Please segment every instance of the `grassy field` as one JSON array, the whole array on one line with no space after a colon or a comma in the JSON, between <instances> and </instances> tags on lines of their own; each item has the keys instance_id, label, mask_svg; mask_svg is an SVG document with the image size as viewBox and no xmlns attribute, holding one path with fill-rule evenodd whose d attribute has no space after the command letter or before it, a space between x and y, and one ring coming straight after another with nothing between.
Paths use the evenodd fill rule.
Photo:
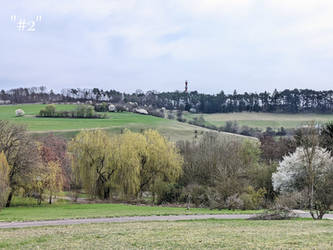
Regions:
<instances>
[{"instance_id":1,"label":"grassy field","mask_svg":"<svg viewBox=\"0 0 333 250\"><path fill-rule=\"evenodd\" d=\"M35 116L46 105L36 104L28 104L26 105L12 105L0 106L0 120L8 120L18 124L25 124L29 130L37 136L50 132L69 138L73 137L82 129L89 129L100 128L105 129L112 134L119 133L122 129L127 128L135 131L139 131L142 129L157 129L162 134L172 141L183 140L191 140L194 136L195 129L199 132L199 135L210 130L171 120L125 112L126 113L107 113L108 119L80 119L58 118L36 118ZM56 105L57 110L67 110L74 109L76 105ZM23 117L15 117L15 110L20 108L27 114ZM221 135L227 138L245 138L237 136L221 133Z\"/></svg>"},{"instance_id":2,"label":"grassy field","mask_svg":"<svg viewBox=\"0 0 333 250\"><path fill-rule=\"evenodd\" d=\"M176 207L146 206L141 206L122 204L79 204L63 203L50 205L46 204L39 206L33 206L24 204L20 206L14 202L14 206L9 208L4 208L0 213L0 222L23 221L34 221L47 220L64 219L87 218L106 218L126 216L138 216L161 215L211 214L253 214L263 212L259 210L213 210L201 208L191 208L190 210L186 210L186 208Z\"/></svg>"},{"instance_id":3,"label":"grassy field","mask_svg":"<svg viewBox=\"0 0 333 250\"><path fill-rule=\"evenodd\" d=\"M254 128L266 129L266 127L271 127L276 129L281 127L288 128L295 128L305 124L310 121L315 121L319 123L325 123L329 121L333 121L333 114L284 114L262 113L255 113L243 112L241 113L212 114L202 114L204 118L208 124L211 124L219 127L224 126L227 121L237 121L240 127L244 125ZM189 120L193 119L195 117L200 117L201 114L196 114L184 113L184 117Z\"/></svg>"},{"instance_id":4,"label":"grassy field","mask_svg":"<svg viewBox=\"0 0 333 250\"><path fill-rule=\"evenodd\" d=\"M158 222L146 222L81 225L19 229L6 229L0 230L0 248L13 249L113 249L210 249L333 249L333 221L314 221L308 220L274 221L220 220L202 220L204 221Z\"/></svg>"}]
</instances>

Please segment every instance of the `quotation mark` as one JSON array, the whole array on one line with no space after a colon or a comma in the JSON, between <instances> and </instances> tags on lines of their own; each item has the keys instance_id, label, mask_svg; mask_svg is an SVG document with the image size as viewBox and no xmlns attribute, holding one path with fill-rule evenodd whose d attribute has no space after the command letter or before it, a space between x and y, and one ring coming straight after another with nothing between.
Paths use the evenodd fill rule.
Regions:
<instances>
[{"instance_id":1,"label":"quotation mark","mask_svg":"<svg viewBox=\"0 0 333 250\"><path fill-rule=\"evenodd\" d=\"M29 32L33 32L36 30L35 27L36 23L43 21L42 20L42 16L35 16L35 18L33 20L29 21L29 19L27 22L25 18L20 18L18 22L17 21L17 16L15 15L11 15L10 20L16 24L16 27L19 32L27 31Z\"/></svg>"}]
</instances>

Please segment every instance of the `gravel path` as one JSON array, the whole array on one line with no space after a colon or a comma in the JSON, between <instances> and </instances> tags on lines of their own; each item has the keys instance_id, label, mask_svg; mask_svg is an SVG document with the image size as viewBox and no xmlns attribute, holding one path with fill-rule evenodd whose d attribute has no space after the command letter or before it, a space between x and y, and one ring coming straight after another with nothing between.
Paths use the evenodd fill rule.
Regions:
<instances>
[{"instance_id":1,"label":"gravel path","mask_svg":"<svg viewBox=\"0 0 333 250\"><path fill-rule=\"evenodd\" d=\"M48 226L75 225L79 224L102 223L115 223L130 222L165 221L178 221L189 220L212 219L247 219L255 215L243 214L221 214L217 215L187 215L165 216L142 216L126 217L104 218L78 219L70 219L58 220L42 221L22 222L18 222L0 223L0 229L11 228L22 228L31 227ZM303 218L307 218L311 217L309 213L301 211L297 212L298 216ZM333 219L333 214L329 214L324 217L327 219Z\"/></svg>"},{"instance_id":2,"label":"gravel path","mask_svg":"<svg viewBox=\"0 0 333 250\"><path fill-rule=\"evenodd\" d=\"M104 218L78 219L53 220L47 221L18 222L0 223L0 228L21 228L28 227L47 226L70 225L80 224L99 223L132 222L157 221L175 221L188 220L211 219L245 219L249 218L254 215L238 214L231 215L229 214L225 214L223 215L187 215L165 216L140 216L126 217Z\"/></svg>"}]
</instances>

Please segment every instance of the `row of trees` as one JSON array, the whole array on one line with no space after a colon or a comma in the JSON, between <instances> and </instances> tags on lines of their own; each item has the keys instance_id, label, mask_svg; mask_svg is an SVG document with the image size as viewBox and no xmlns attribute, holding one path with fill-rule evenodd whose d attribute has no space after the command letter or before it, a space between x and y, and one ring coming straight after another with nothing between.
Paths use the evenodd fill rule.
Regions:
<instances>
[{"instance_id":1,"label":"row of trees","mask_svg":"<svg viewBox=\"0 0 333 250\"><path fill-rule=\"evenodd\" d=\"M231 208L254 209L261 207L280 206L298 209L309 209L313 219L320 219L333 207L333 153L332 149L333 143L333 123L329 123L322 129L316 128L312 122L306 127L299 129L293 138L281 138L277 141L270 136L263 136L259 145L252 142L222 141L214 134L207 134L198 142L181 142L179 146L184 157L183 175L178 184L187 190L188 196L198 205L210 206L212 208Z\"/></svg>"},{"instance_id":2,"label":"row of trees","mask_svg":"<svg viewBox=\"0 0 333 250\"><path fill-rule=\"evenodd\" d=\"M43 117L64 118L91 118L89 119L95 118L99 119L106 118L106 115L102 115L97 113L94 111L94 107L89 105L79 105L73 110L65 110L57 111L55 105L49 104L51 105L48 105L43 109L39 111L38 117Z\"/></svg>"},{"instance_id":3,"label":"row of trees","mask_svg":"<svg viewBox=\"0 0 333 250\"><path fill-rule=\"evenodd\" d=\"M9 207L11 203L14 194L23 191L25 195L34 197L41 203L44 193L48 191L49 197L49 202L52 203L52 195L60 190L64 187L68 187L70 176L69 161L67 155L67 148L66 141L53 136L48 137L37 141L33 140L24 127L12 124L6 121L0 121L0 156L1 188L1 204Z\"/></svg>"},{"instance_id":4,"label":"row of trees","mask_svg":"<svg viewBox=\"0 0 333 250\"><path fill-rule=\"evenodd\" d=\"M54 136L41 138L37 141L33 140L23 127L0 121L0 205L10 206L13 195L19 193L36 198L39 204L47 196L51 204L53 195L63 189L69 190L84 191L93 199L136 200L144 201L145 196L151 197L154 203L178 203L215 208L244 209L256 209L276 205L296 208L309 209L313 218L321 219L333 204L333 123L328 124L322 129L318 129L313 124L298 130L294 138L283 138L276 140L269 136L262 137L260 142L222 139L215 133L208 133L193 141L180 141L176 145L168 141L156 131L150 130L137 133L126 130L119 135L111 136L103 130L82 131L68 143Z\"/></svg>"},{"instance_id":5,"label":"row of trees","mask_svg":"<svg viewBox=\"0 0 333 250\"><path fill-rule=\"evenodd\" d=\"M34 141L23 126L14 125L6 121L0 121L0 207L5 206L10 207L14 194L22 194L26 196L36 198L39 205L47 195L51 204L53 196L63 189L67 190L78 191L82 189L93 199L131 199L140 198L146 192L151 193L154 201L156 192L160 186L177 181L182 173L182 157L174 144L168 141L155 130L148 130L141 133L136 133L125 130L121 135L111 136L102 130L82 131L68 143L64 140L51 135Z\"/></svg>"},{"instance_id":6,"label":"row of trees","mask_svg":"<svg viewBox=\"0 0 333 250\"><path fill-rule=\"evenodd\" d=\"M187 123L217 131L222 131L230 133L239 134L246 136L256 137L259 138L266 135L271 136L287 136L294 135L296 129L292 128L285 129L283 126L277 129L273 129L272 127L266 127L266 131L259 128L254 128L244 125L240 127L237 121L226 121L225 125L217 126L208 122L204 118L202 114L200 117L195 117ZM177 120L181 122L187 122L187 120L183 118L182 112L178 110L177 115ZM169 119L174 119L174 116L168 116Z\"/></svg>"},{"instance_id":7,"label":"row of trees","mask_svg":"<svg viewBox=\"0 0 333 250\"><path fill-rule=\"evenodd\" d=\"M257 143L248 141L236 141L224 140L220 138L214 133L210 133L203 136L198 143L194 142L180 142L179 146L184 157L185 162L183 168L184 173L178 185L183 186L189 200L200 206L209 206L210 208L249 209L257 209L265 205L265 197L267 201L272 199L272 190L271 181L266 183L265 178L269 180L271 172L276 168L260 161L260 150Z\"/></svg>"},{"instance_id":8,"label":"row of trees","mask_svg":"<svg viewBox=\"0 0 333 250\"><path fill-rule=\"evenodd\" d=\"M105 90L96 88L92 89L63 89L60 94L52 91L47 91L45 87L39 87L37 88L22 88L5 91L5 90L0 91L0 100L7 100L13 103L58 102L74 102L79 101L83 102L90 101L98 103L99 102L125 103L134 102L141 106L151 106L154 108L160 108L164 107L171 110L175 109L184 110L193 110L204 113L213 113L240 112L244 111L255 112L272 112L289 113L308 112L325 113L333 111L333 90L323 91L318 91L306 89L299 89L278 91L276 90L272 93L267 92L238 94L235 90L233 94L226 94L222 91L217 95L198 93L197 91L189 92L165 92L159 93L155 91L149 91L145 93L139 90L131 94L122 93L114 90Z\"/></svg>"}]
</instances>

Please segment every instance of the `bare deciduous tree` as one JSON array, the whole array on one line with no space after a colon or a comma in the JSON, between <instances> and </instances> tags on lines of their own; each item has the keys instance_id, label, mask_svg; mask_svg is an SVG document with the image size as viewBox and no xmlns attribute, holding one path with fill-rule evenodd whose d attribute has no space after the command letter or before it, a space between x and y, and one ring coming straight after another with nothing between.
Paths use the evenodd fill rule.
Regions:
<instances>
[{"instance_id":1,"label":"bare deciduous tree","mask_svg":"<svg viewBox=\"0 0 333 250\"><path fill-rule=\"evenodd\" d=\"M9 175L9 184L11 189L6 202L6 207L9 207L14 193L19 187L25 187L31 180L33 173L37 168L36 168L38 161L38 154L36 145L29 135L26 130L23 126L15 125L7 121L0 121L0 152L3 151L10 166L11 167Z\"/></svg>"}]
</instances>

